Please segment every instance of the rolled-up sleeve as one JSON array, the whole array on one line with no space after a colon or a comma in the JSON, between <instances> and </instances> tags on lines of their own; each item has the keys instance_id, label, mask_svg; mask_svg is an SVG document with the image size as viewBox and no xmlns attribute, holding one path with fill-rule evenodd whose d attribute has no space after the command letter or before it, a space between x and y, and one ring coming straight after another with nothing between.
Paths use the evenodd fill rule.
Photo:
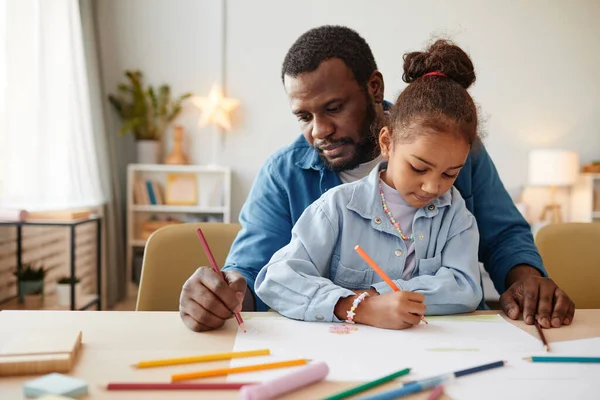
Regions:
<instances>
[{"instance_id":1,"label":"rolled-up sleeve","mask_svg":"<svg viewBox=\"0 0 600 400\"><path fill-rule=\"evenodd\" d=\"M255 290L258 296L269 306L288 318L309 321L320 321L339 322L334 313L334 308L339 299L353 295L352 291L336 285L328 278L331 258L339 236L338 223L333 223L320 206L319 201L307 208L294 226L290 243L275 253L268 264L259 272L255 284Z\"/></svg>"},{"instance_id":2,"label":"rolled-up sleeve","mask_svg":"<svg viewBox=\"0 0 600 400\"><path fill-rule=\"evenodd\" d=\"M479 240L477 225L474 217L465 209L463 213L466 217L454 223L450 230L452 234L438 255L441 266L433 275L421 275L408 280L394 280L401 290L424 293L425 297L425 303L427 307L426 315L454 314L474 311L482 300L482 290L480 282L480 274L477 251ZM372 286L381 294L392 291L390 287L384 282L380 282Z\"/></svg>"}]
</instances>

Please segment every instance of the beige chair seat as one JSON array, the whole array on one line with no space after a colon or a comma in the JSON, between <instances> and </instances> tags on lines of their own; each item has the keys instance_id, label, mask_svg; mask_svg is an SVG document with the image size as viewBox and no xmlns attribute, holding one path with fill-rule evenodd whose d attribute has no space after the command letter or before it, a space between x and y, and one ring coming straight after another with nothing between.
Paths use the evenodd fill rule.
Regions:
<instances>
[{"instance_id":1,"label":"beige chair seat","mask_svg":"<svg viewBox=\"0 0 600 400\"><path fill-rule=\"evenodd\" d=\"M543 260L544 265L549 275L559 287L567 293L575 303L577 309L600 309L600 223L558 223L544 226L536 234L535 241Z\"/></svg>"},{"instance_id":2,"label":"beige chair seat","mask_svg":"<svg viewBox=\"0 0 600 400\"><path fill-rule=\"evenodd\" d=\"M136 308L137 311L179 311L179 298L183 284L199 266L211 266L196 233L196 229L201 228L204 234L219 267L223 266L230 249L231 245L241 228L240 224L208 223L188 223L166 226L154 232L147 241L145 249Z\"/></svg>"}]
</instances>

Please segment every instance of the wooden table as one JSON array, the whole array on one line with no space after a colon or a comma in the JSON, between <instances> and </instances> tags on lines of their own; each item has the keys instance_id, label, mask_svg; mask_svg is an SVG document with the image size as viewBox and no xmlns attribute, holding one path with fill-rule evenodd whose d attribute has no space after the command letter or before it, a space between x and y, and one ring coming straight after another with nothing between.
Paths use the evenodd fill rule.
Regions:
<instances>
[{"instance_id":1,"label":"wooden table","mask_svg":"<svg viewBox=\"0 0 600 400\"><path fill-rule=\"evenodd\" d=\"M83 349L72 375L88 381L90 394L86 399L238 399L237 391L218 392L180 391L132 392L103 390L103 386L110 381L168 381L171 373L198 369L197 365L182 366L135 370L129 365L141 360L231 351L237 329L236 320L230 320L222 330L197 334L187 329L181 321L178 313L174 312L20 311L1 311L0 316L0 344L17 334L34 331L47 332L67 328L80 329L83 333ZM556 329L546 330L547 339L551 342L596 337L600 337L600 310L578 310L572 326ZM351 382L323 382L286 396L285 399L315 399L355 385ZM0 377L0 399L22 399L22 384L33 377ZM536 335L535 328L526 325L521 321L510 321L532 335ZM406 399L425 399L427 394L419 394ZM479 314L496 314L496 311L479 312ZM223 361L221 366L228 366L229 361ZM390 389L390 384L380 389ZM248 317L255 313L243 313ZM215 377L214 381L224 381Z\"/></svg>"}]
</instances>

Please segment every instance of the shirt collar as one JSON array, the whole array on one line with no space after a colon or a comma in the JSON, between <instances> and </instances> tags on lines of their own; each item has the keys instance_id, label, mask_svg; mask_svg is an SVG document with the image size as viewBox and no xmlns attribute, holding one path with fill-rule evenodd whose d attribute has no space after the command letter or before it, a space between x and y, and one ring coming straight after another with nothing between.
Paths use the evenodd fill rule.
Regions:
<instances>
[{"instance_id":1,"label":"shirt collar","mask_svg":"<svg viewBox=\"0 0 600 400\"><path fill-rule=\"evenodd\" d=\"M383 210L380 197L378 183L380 170L387 168L387 161L381 161L370 173L369 175L356 183L351 197L346 207L351 210L357 213L362 217L367 219L371 219L375 217L381 217ZM432 217L437 215L439 208L451 205L451 190L448 191L417 211L417 215L423 215L427 217Z\"/></svg>"}]
</instances>

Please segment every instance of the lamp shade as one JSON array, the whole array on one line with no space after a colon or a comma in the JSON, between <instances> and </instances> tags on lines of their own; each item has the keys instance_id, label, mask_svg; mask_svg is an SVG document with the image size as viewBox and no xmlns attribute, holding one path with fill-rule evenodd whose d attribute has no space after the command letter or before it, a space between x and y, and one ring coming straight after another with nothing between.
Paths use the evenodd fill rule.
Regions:
<instances>
[{"instance_id":1,"label":"lamp shade","mask_svg":"<svg viewBox=\"0 0 600 400\"><path fill-rule=\"evenodd\" d=\"M577 178L579 167L579 160L578 153L569 151L554 149L536 149L529 152L529 171L528 180L530 185L535 186L568 186L573 184Z\"/></svg>"}]
</instances>

